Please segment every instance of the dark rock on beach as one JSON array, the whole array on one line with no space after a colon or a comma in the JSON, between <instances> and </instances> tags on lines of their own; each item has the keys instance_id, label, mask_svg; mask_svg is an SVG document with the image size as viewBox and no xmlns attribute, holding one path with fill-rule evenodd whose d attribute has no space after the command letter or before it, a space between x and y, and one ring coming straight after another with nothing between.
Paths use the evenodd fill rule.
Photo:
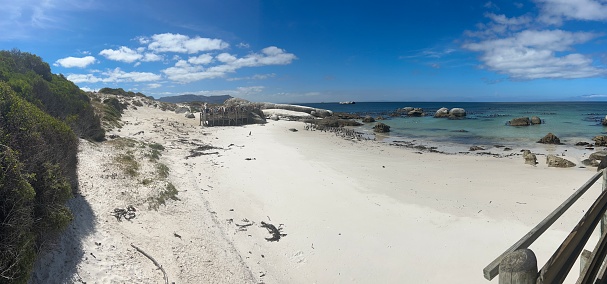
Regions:
<instances>
[{"instance_id":1,"label":"dark rock on beach","mask_svg":"<svg viewBox=\"0 0 607 284\"><path fill-rule=\"evenodd\" d=\"M315 124L319 126L328 127L335 127L354 126L359 126L363 124L353 120L344 119L340 119L336 117L325 117L327 118L320 119L304 120L304 122L309 123Z\"/></svg>"},{"instance_id":2,"label":"dark rock on beach","mask_svg":"<svg viewBox=\"0 0 607 284\"><path fill-rule=\"evenodd\" d=\"M471 146L469 149L469 151L477 151L484 150L486 149L480 146Z\"/></svg>"},{"instance_id":3,"label":"dark rock on beach","mask_svg":"<svg viewBox=\"0 0 607 284\"><path fill-rule=\"evenodd\" d=\"M525 163L525 164L536 165L537 163L537 159L535 154L534 154L529 150L524 150L523 152L523 156Z\"/></svg>"},{"instance_id":4,"label":"dark rock on beach","mask_svg":"<svg viewBox=\"0 0 607 284\"><path fill-rule=\"evenodd\" d=\"M547 158L546 162L549 168L550 167L567 168L576 166L576 164L572 162L561 157L558 157L554 155L548 155Z\"/></svg>"},{"instance_id":5,"label":"dark rock on beach","mask_svg":"<svg viewBox=\"0 0 607 284\"><path fill-rule=\"evenodd\" d=\"M595 146L607 146L607 136L597 136L592 139L595 143Z\"/></svg>"},{"instance_id":6,"label":"dark rock on beach","mask_svg":"<svg viewBox=\"0 0 607 284\"><path fill-rule=\"evenodd\" d=\"M387 125L383 123L378 123L373 127L373 131L379 133L385 133L390 132L390 126Z\"/></svg>"},{"instance_id":7,"label":"dark rock on beach","mask_svg":"<svg viewBox=\"0 0 607 284\"><path fill-rule=\"evenodd\" d=\"M592 146L592 144L587 142L578 142L574 145L577 146L581 146L585 147Z\"/></svg>"},{"instance_id":8,"label":"dark rock on beach","mask_svg":"<svg viewBox=\"0 0 607 284\"><path fill-rule=\"evenodd\" d=\"M537 143L548 144L554 144L558 145L562 144L559 138L553 134L552 133L548 133L548 134L538 141L537 142Z\"/></svg>"}]
</instances>

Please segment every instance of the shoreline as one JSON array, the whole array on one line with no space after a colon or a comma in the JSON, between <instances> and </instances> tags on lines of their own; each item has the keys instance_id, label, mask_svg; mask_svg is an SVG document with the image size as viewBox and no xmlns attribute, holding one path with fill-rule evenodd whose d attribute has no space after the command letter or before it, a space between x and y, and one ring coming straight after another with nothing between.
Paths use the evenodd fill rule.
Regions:
<instances>
[{"instance_id":1,"label":"shoreline","mask_svg":"<svg viewBox=\"0 0 607 284\"><path fill-rule=\"evenodd\" d=\"M57 278L64 275L86 282L122 281L140 283L158 282L163 278L150 261L129 247L134 242L162 263L171 281L180 282L248 283L373 282L390 283L408 281L414 283L486 283L481 270L534 226L595 173L593 168L550 169L542 161L536 166L525 165L521 156L515 155L496 159L492 156L471 154L448 155L396 147L379 142L348 140L318 131L305 131L302 121L269 121L264 125L200 128L197 119L187 119L182 115L143 106L138 110L127 110L123 116L124 126L111 134L148 143L158 143L166 147L159 160L172 168L168 179L177 188L179 200L169 200L156 211L147 208L146 195L155 194L155 187L142 185L145 175L130 182L126 179L100 179L96 168L82 163L80 207L74 207L76 219L57 247L65 253L55 253L42 259L42 263L71 263L72 270L65 270L65 266L38 269L36 275ZM540 266L547 260L600 192L599 185L593 187L532 246ZM95 153L104 157L84 156L80 161L101 162L104 175L121 172L107 163L118 149L83 147L84 155ZM108 213L112 208L138 202L138 216L131 221L118 222ZM260 222L274 225L284 236L278 241L266 241L273 236ZM195 150L201 145L209 145L214 148ZM203 154L191 157L193 150ZM142 162L142 175L147 166Z\"/></svg>"}]
</instances>

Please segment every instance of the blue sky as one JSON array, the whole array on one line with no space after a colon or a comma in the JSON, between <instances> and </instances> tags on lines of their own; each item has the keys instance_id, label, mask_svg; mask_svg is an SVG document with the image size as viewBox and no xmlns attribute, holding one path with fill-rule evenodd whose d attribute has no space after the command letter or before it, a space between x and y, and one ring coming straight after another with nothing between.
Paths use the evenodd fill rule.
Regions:
<instances>
[{"instance_id":1,"label":"blue sky","mask_svg":"<svg viewBox=\"0 0 607 284\"><path fill-rule=\"evenodd\" d=\"M461 1L291 1L219 0L177 1L155 0L3 0L0 15L0 49L17 49L37 54L50 64L54 73L61 73L85 90L96 90L106 87L137 91L157 98L188 93L206 95L230 95L254 101L287 102L383 101L520 101L607 100L607 0Z\"/></svg>"}]
</instances>

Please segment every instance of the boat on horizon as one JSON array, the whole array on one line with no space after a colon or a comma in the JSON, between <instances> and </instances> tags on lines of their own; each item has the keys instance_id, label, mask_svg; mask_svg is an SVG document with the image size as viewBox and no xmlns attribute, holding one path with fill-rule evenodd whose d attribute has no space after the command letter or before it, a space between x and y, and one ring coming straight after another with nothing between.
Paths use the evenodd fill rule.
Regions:
<instances>
[{"instance_id":1,"label":"boat on horizon","mask_svg":"<svg viewBox=\"0 0 607 284\"><path fill-rule=\"evenodd\" d=\"M339 104L355 104L355 102L353 101L346 101L342 102L339 102Z\"/></svg>"}]
</instances>

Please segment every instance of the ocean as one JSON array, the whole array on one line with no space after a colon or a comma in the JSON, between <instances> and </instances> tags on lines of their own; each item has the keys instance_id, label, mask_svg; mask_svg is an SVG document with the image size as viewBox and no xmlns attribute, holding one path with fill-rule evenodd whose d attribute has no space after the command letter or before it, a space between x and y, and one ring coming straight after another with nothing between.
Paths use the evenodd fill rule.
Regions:
<instances>
[{"instance_id":1,"label":"ocean","mask_svg":"<svg viewBox=\"0 0 607 284\"><path fill-rule=\"evenodd\" d=\"M386 120L381 121L391 127L391 132L384 136L380 136L380 140L388 141L401 140L411 140L459 145L503 145L513 147L528 147L549 133L555 134L564 144L573 145L578 142L587 142L592 143L592 138L606 133L607 127L602 126L601 122L607 114L607 102L543 102L539 103L469 102L363 102L354 104L344 105L336 103L310 103L301 105L341 112L354 113L362 115L383 116ZM461 120L451 120L444 118L433 118L434 113L442 107L451 108L457 107L466 109L467 114L466 118ZM409 107L422 108L428 115L423 117L390 117L389 114L402 107ZM508 121L514 118L537 116L541 118L544 124L520 127L507 126ZM374 123L370 123L355 129L361 132L371 134Z\"/></svg>"}]
</instances>

